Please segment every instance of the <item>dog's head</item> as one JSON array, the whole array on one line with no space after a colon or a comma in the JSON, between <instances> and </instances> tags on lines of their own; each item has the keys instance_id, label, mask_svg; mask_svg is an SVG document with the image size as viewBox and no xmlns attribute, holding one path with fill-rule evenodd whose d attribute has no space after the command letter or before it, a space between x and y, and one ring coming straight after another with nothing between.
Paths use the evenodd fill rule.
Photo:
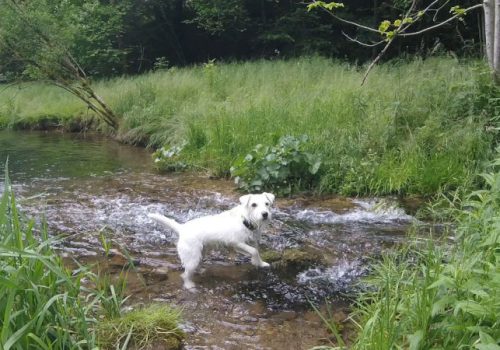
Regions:
<instances>
[{"instance_id":1,"label":"dog's head","mask_svg":"<svg viewBox=\"0 0 500 350\"><path fill-rule=\"evenodd\" d=\"M270 220L272 215L271 210L275 197L273 194L265 192L261 194L251 194L245 195L240 197L240 201L241 205L245 211L247 217L251 222L256 223L260 226L261 224Z\"/></svg>"}]
</instances>

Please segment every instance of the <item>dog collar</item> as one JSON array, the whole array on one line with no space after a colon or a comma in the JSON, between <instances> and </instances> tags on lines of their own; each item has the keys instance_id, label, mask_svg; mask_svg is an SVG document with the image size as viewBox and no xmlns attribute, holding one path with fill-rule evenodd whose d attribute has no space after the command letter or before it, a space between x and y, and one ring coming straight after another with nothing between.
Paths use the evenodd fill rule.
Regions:
<instances>
[{"instance_id":1,"label":"dog collar","mask_svg":"<svg viewBox=\"0 0 500 350\"><path fill-rule=\"evenodd\" d=\"M255 230L257 227L251 223L251 222L246 219L243 220L243 225L248 229L251 231Z\"/></svg>"}]
</instances>

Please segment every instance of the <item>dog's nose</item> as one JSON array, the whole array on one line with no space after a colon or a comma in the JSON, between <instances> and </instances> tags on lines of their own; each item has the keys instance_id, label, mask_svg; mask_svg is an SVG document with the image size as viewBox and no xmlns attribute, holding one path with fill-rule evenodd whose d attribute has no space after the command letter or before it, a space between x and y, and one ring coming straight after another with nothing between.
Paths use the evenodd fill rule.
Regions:
<instances>
[{"instance_id":1,"label":"dog's nose","mask_svg":"<svg viewBox=\"0 0 500 350\"><path fill-rule=\"evenodd\" d=\"M263 212L262 215L264 219L267 219L269 214L267 213L269 212Z\"/></svg>"}]
</instances>

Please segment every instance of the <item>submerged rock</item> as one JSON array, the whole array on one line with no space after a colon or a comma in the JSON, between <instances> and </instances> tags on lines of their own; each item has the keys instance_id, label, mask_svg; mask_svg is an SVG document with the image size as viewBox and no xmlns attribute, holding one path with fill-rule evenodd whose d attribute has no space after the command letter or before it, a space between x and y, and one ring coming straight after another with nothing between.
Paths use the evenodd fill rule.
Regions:
<instances>
[{"instance_id":1,"label":"submerged rock","mask_svg":"<svg viewBox=\"0 0 500 350\"><path fill-rule=\"evenodd\" d=\"M325 260L320 252L309 247L304 248L306 249L295 249L297 248L286 249L281 252L273 251L266 251L262 252L261 256L263 260L270 263L273 268L288 270L296 272L313 267L323 265Z\"/></svg>"}]
</instances>

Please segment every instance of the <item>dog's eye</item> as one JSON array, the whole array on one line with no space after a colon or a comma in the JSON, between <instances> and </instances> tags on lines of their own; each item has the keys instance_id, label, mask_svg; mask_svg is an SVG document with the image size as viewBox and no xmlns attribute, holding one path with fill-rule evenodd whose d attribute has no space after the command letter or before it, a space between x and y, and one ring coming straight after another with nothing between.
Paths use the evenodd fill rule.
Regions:
<instances>
[{"instance_id":1,"label":"dog's eye","mask_svg":"<svg viewBox=\"0 0 500 350\"><path fill-rule=\"evenodd\" d=\"M255 208L256 206L257 208L257 204L256 203L252 203L251 206Z\"/></svg>"},{"instance_id":2,"label":"dog's eye","mask_svg":"<svg viewBox=\"0 0 500 350\"><path fill-rule=\"evenodd\" d=\"M264 204L267 206L269 206L269 203L267 202Z\"/></svg>"}]
</instances>

